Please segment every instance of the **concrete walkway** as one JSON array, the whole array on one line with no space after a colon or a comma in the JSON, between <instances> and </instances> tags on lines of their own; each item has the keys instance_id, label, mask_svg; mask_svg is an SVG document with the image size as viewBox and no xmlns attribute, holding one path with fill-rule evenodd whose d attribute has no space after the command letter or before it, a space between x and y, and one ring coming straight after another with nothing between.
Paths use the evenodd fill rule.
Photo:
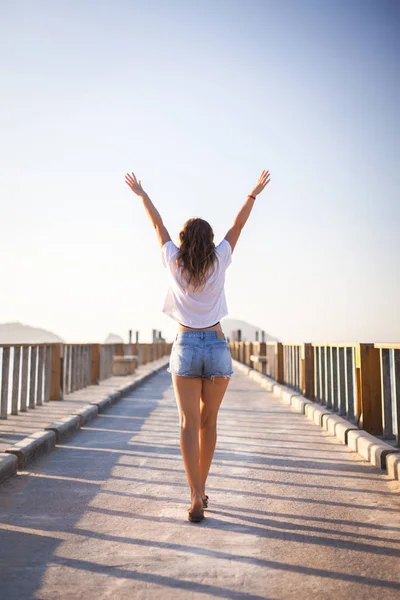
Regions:
<instances>
[{"instance_id":1,"label":"concrete walkway","mask_svg":"<svg viewBox=\"0 0 400 600\"><path fill-rule=\"evenodd\" d=\"M309 421L273 397L240 372L234 375L220 413L219 442L209 481L210 508L205 522L199 525L187 522L188 492L179 450L177 413L169 374L164 370L79 431L66 443L36 462L29 470L0 485L0 597L8 599L139 599L187 600L205 598L264 599L374 599L398 598L400 593L400 529L398 485Z\"/></svg>"}]
</instances>

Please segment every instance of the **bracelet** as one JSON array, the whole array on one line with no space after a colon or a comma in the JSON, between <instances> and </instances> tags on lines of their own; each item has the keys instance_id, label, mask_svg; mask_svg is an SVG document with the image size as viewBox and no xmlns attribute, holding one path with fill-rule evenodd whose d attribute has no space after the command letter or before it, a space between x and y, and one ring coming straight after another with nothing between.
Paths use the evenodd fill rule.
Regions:
<instances>
[{"instance_id":1,"label":"bracelet","mask_svg":"<svg viewBox=\"0 0 400 600\"><path fill-rule=\"evenodd\" d=\"M249 197L255 200L257 198L254 196L250 195L246 196Z\"/></svg>"}]
</instances>

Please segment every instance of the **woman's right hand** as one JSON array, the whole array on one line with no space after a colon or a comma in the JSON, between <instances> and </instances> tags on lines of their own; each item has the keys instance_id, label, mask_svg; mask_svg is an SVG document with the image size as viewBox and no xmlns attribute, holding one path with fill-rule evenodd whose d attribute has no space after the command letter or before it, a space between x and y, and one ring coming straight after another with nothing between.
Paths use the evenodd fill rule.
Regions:
<instances>
[{"instance_id":1,"label":"woman's right hand","mask_svg":"<svg viewBox=\"0 0 400 600\"><path fill-rule=\"evenodd\" d=\"M250 195L255 196L256 196L261 193L269 182L270 180L270 176L269 171L267 171L263 170L256 184L250 194Z\"/></svg>"},{"instance_id":2,"label":"woman's right hand","mask_svg":"<svg viewBox=\"0 0 400 600\"><path fill-rule=\"evenodd\" d=\"M146 195L141 185L141 181L140 180L138 181L136 177L132 171L132 174L127 173L125 177L125 181L132 191L137 195L142 197Z\"/></svg>"}]
</instances>

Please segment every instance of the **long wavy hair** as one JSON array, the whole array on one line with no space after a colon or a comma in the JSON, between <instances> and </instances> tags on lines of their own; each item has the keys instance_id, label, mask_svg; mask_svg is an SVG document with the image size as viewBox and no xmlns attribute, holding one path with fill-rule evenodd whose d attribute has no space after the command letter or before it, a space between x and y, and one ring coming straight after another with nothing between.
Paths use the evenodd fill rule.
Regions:
<instances>
[{"instance_id":1,"label":"long wavy hair","mask_svg":"<svg viewBox=\"0 0 400 600\"><path fill-rule=\"evenodd\" d=\"M212 268L216 259L215 253L214 234L212 228L208 222L198 217L193 217L185 222L179 235L180 243L179 253L177 257L177 263L182 269L186 282L186 294L190 285L194 291L199 291L204 288L206 282L207 276Z\"/></svg>"}]
</instances>

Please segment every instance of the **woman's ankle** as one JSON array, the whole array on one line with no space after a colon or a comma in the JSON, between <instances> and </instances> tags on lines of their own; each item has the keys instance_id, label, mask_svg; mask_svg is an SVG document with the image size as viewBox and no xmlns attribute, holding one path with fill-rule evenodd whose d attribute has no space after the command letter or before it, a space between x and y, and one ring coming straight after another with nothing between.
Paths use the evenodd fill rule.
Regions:
<instances>
[{"instance_id":1,"label":"woman's ankle","mask_svg":"<svg viewBox=\"0 0 400 600\"><path fill-rule=\"evenodd\" d=\"M196 490L191 490L191 501L192 507L201 507L203 504L203 496L200 490Z\"/></svg>"},{"instance_id":2,"label":"woman's ankle","mask_svg":"<svg viewBox=\"0 0 400 600\"><path fill-rule=\"evenodd\" d=\"M202 492L199 490L191 490L191 497L192 499L197 498L202 498L203 496Z\"/></svg>"}]
</instances>

